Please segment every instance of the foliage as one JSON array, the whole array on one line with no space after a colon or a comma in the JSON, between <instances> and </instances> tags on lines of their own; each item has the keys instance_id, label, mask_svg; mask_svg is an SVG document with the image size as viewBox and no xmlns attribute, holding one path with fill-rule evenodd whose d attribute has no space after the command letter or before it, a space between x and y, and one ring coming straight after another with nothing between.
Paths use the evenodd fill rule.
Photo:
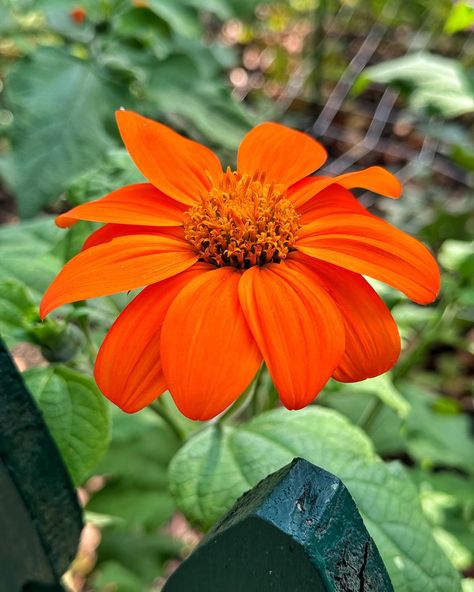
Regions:
<instances>
[{"instance_id":1,"label":"foliage","mask_svg":"<svg viewBox=\"0 0 474 592\"><path fill-rule=\"evenodd\" d=\"M474 94L468 74L459 62L427 53L420 52L371 67L366 69L354 88L354 92L361 92L370 81L394 85L408 95L410 103L415 110L423 110L446 118L450 118L474 112Z\"/></svg>"},{"instance_id":2,"label":"foliage","mask_svg":"<svg viewBox=\"0 0 474 592\"><path fill-rule=\"evenodd\" d=\"M107 126L112 126L112 105L127 101L116 85L107 79L107 73L93 63L67 54L61 48L44 47L38 49L30 58L21 61L8 73L7 104L14 106L14 119L12 153L5 163L8 183L18 193L22 214L27 217L33 215L53 196L59 196L64 189L64 179L69 179L85 171L95 163L113 143L106 130ZM48 79L48 87L44 85L44 79Z\"/></svg>"},{"instance_id":3,"label":"foliage","mask_svg":"<svg viewBox=\"0 0 474 592\"><path fill-rule=\"evenodd\" d=\"M37 401L52 435L56 442L73 480L77 484L82 483L95 467L107 448L109 440L109 420L106 402L90 377L66 367L58 365L45 368L32 368L23 375L27 385Z\"/></svg>"},{"instance_id":4,"label":"foliage","mask_svg":"<svg viewBox=\"0 0 474 592\"><path fill-rule=\"evenodd\" d=\"M113 121L113 111L123 106L133 110L139 102L141 111L166 119L190 135L202 136L224 147L235 147L242 134L249 128L251 120L245 110L234 101L225 85L220 82L221 69L233 61L233 53L218 45L205 46L199 40L204 31L198 17L198 2L153 1L133 4L122 0L83 3L84 20L76 23L72 17L73 3L44 0L37 3L24 2L22 12L12 5L6 32L6 39L15 40L22 31L31 31L28 46L17 48L24 55L6 69L5 107L13 113L12 122L7 131L10 141L10 149L0 162L0 170L7 184L17 197L20 214L25 217L32 217L46 204L56 201L66 189L71 179L85 173L113 147L119 144ZM207 5L207 10L229 17L247 13L251 4L216 1ZM190 79L195 82L195 91L190 97L188 89Z\"/></svg>"},{"instance_id":5,"label":"foliage","mask_svg":"<svg viewBox=\"0 0 474 592\"><path fill-rule=\"evenodd\" d=\"M229 508L243 492L251 488L268 474L287 464L295 457L302 457L339 476L347 486L364 518L365 523L377 545L396 590L414 592L421 589L442 590L460 590L454 570L430 536L430 530L419 507L416 490L399 465L381 463L373 451L370 439L336 412L319 408L308 408L297 413L280 410L267 412L238 427L210 427L190 439L174 458L170 467L171 488L180 506L187 516L209 526Z\"/></svg>"},{"instance_id":6,"label":"foliage","mask_svg":"<svg viewBox=\"0 0 474 592\"><path fill-rule=\"evenodd\" d=\"M93 496L87 507L88 512L109 517L109 523L103 530L95 581L98 588L120 584L120 589L133 591L144 589L162 573L166 560L177 555L183 545L164 533L156 533L171 517L175 510L175 503L168 489L167 465L178 447L177 439L158 416L147 410L139 415L125 416L117 411L113 414L113 444L95 471L106 475L106 485Z\"/></svg>"},{"instance_id":7,"label":"foliage","mask_svg":"<svg viewBox=\"0 0 474 592\"><path fill-rule=\"evenodd\" d=\"M474 25L474 6L468 1L461 1L454 4L447 20L444 28L446 32L452 34L463 30L468 29Z\"/></svg>"},{"instance_id":8,"label":"foliage","mask_svg":"<svg viewBox=\"0 0 474 592\"><path fill-rule=\"evenodd\" d=\"M141 591L157 588L156 579L168 573L168 561L179 559L190 549L184 535L175 532L170 521L181 513L203 532L224 513L241 493L298 454L340 476L348 486L389 569L396 592L461 590L456 571L472 575L474 560L472 397L472 330L474 295L473 215L466 186L474 169L474 143L470 129L474 96L469 63L455 59L473 19L467 2L416 0L393 7L389 0L260 2L250 0L188 0L83 0L84 20L76 21L71 16L78 3L58 0L21 0L0 3L0 126L6 137L0 143L0 173L23 218L37 217L0 226L0 331L15 354L25 341L41 353L41 363L24 374L75 483L87 500L86 517L100 532L101 541L91 574L83 573L91 590ZM111 323L134 294L125 294L65 306L42 322L36 309L42 294L62 265L78 251L94 224L82 223L66 231L54 227L54 212L99 197L118 187L143 180L120 143L112 113L121 106L136 109L214 147L225 159L260 113L311 126L323 107L315 96L329 95L367 36L380 29L392 40L356 81L349 113L338 112L335 122L358 140L361 125L357 100L365 107L387 85L400 92L390 134L402 127L402 147L439 145L443 164L453 176L448 178L420 162L408 164L413 177L401 201L378 198L373 207L395 225L423 239L436 253L443 275L442 292L436 304L422 308L375 282L397 321L404 346L400 361L390 374L355 384L329 383L314 406L293 414L279 408L272 382L264 368L254 390L216 423L200 425L181 418L167 394L147 410L128 416L115 409L99 394L91 376L96 351ZM434 37L432 51L417 51L403 36L422 27ZM374 164L400 163L384 135ZM348 142L328 136L332 156L343 156ZM314 41L314 15L326 21L327 37ZM235 70L242 76L243 86L227 84ZM463 591L472 588L473 579L463 578ZM399 55L403 42L411 47L407 56ZM300 79L306 67L311 71L304 84ZM299 53L291 48L305 38Z\"/></svg>"}]
</instances>

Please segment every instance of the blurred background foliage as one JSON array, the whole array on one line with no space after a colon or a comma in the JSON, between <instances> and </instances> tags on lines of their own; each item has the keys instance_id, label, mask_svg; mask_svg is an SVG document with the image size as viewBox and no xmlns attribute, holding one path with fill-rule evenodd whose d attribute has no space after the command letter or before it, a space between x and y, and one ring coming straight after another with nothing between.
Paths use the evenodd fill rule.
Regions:
<instances>
[{"instance_id":1,"label":"blurred background foliage","mask_svg":"<svg viewBox=\"0 0 474 592\"><path fill-rule=\"evenodd\" d=\"M81 0L0 0L0 329L24 374L79 490L88 519L78 556L64 582L72 591L137 592L160 589L165 577L244 490L298 454L342 476L354 496L386 563L397 592L474 590L474 442L473 438L474 274L472 185L474 173L474 109L473 46L474 8L470 0L272 0ZM76 253L93 226L85 222L65 232L54 227L53 214L141 178L120 143L112 115L121 106L139 111L211 146L230 164L241 136L256 122L275 118L319 137L331 154L323 173L332 175L374 164L390 167L405 184L404 197L398 202L363 193L359 199L374 212L426 242L437 255L443 274L442 292L436 304L421 308L382 285L377 285L399 325L405 350L392 374L351 386L330 382L314 407L293 415L278 408L269 376L263 371L248 405L243 405L220 427L194 424L180 417L167 395L151 408L130 417L108 406L90 378L95 353L108 327L131 296L123 295L69 305L41 323L36 309L41 295L63 263Z\"/></svg>"}]
</instances>

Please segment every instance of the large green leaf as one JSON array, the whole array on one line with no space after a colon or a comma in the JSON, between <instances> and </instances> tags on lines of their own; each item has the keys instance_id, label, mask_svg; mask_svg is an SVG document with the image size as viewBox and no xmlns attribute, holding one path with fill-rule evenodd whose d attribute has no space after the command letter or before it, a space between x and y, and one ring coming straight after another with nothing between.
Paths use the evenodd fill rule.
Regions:
<instances>
[{"instance_id":1,"label":"large green leaf","mask_svg":"<svg viewBox=\"0 0 474 592\"><path fill-rule=\"evenodd\" d=\"M61 267L61 259L52 253L54 247L63 231L55 226L52 217L48 217L29 222L24 222L0 228L0 250L1 254L0 279L14 279L26 284L37 299L42 294Z\"/></svg>"},{"instance_id":2,"label":"large green leaf","mask_svg":"<svg viewBox=\"0 0 474 592\"><path fill-rule=\"evenodd\" d=\"M383 464L375 454L368 438L337 412L316 407L294 413L279 409L266 413L239 427L221 426L210 427L190 439L174 458L170 467L171 487L179 505L188 517L208 527L218 519L235 501L241 494L267 475L291 461L294 457L301 456L340 477L353 495L367 527L378 547L397 592L456 592L460 590L459 581L455 571L434 540L429 526L422 513L416 489L398 463Z\"/></svg>"},{"instance_id":3,"label":"large green leaf","mask_svg":"<svg viewBox=\"0 0 474 592\"><path fill-rule=\"evenodd\" d=\"M6 84L7 102L14 114L14 124L11 131L12 151L2 168L8 183L18 199L20 214L26 217L34 215L44 204L56 200L72 179L96 163L113 143L107 128L113 129L113 113L127 99L107 77L105 73L93 62L79 59L68 54L61 48L42 47L30 57L20 60L9 73Z\"/></svg>"},{"instance_id":4,"label":"large green leaf","mask_svg":"<svg viewBox=\"0 0 474 592\"><path fill-rule=\"evenodd\" d=\"M74 482L79 485L93 470L106 451L109 441L109 417L106 402L90 377L63 366L52 366L45 368L34 368L23 373L26 383L36 400Z\"/></svg>"},{"instance_id":5,"label":"large green leaf","mask_svg":"<svg viewBox=\"0 0 474 592\"><path fill-rule=\"evenodd\" d=\"M413 108L433 112L446 118L455 117L474 111L474 92L466 72L459 61L424 52L419 52L366 68L354 87L355 92L360 92L367 86L370 81L393 85L407 93L411 104Z\"/></svg>"}]
</instances>

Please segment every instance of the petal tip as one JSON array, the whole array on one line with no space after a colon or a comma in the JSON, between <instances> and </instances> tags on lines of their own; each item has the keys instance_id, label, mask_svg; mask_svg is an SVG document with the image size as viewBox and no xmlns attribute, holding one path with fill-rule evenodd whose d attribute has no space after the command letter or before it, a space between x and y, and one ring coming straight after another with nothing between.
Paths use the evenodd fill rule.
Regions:
<instances>
[{"instance_id":1,"label":"petal tip","mask_svg":"<svg viewBox=\"0 0 474 592\"><path fill-rule=\"evenodd\" d=\"M385 196L394 199L398 199L402 194L403 190L403 186L401 182L394 174L382 167L378 166L374 166L366 170L371 170L375 173L380 176L380 180L383 181L383 187L382 185L377 189Z\"/></svg>"},{"instance_id":2,"label":"petal tip","mask_svg":"<svg viewBox=\"0 0 474 592\"><path fill-rule=\"evenodd\" d=\"M48 304L44 296L39 306L39 314L41 321L45 320L46 316L52 311L52 307Z\"/></svg>"},{"instance_id":3,"label":"petal tip","mask_svg":"<svg viewBox=\"0 0 474 592\"><path fill-rule=\"evenodd\" d=\"M72 219L67 216L67 212L64 213L59 215L55 218L55 225L60 228L64 229L68 228L72 226L76 223L76 220Z\"/></svg>"}]
</instances>

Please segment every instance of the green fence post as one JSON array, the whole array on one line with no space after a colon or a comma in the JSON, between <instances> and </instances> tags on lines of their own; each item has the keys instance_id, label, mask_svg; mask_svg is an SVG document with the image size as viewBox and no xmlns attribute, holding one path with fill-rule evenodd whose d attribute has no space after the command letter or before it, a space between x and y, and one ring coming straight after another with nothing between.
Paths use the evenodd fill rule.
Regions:
<instances>
[{"instance_id":1,"label":"green fence post","mask_svg":"<svg viewBox=\"0 0 474 592\"><path fill-rule=\"evenodd\" d=\"M83 525L82 514L73 485L54 442L32 397L27 389L6 348L0 338L0 578L0 592L54 592L61 590L60 579L74 557Z\"/></svg>"},{"instance_id":2,"label":"green fence post","mask_svg":"<svg viewBox=\"0 0 474 592\"><path fill-rule=\"evenodd\" d=\"M240 498L224 518L215 526L198 547L169 578L162 592L394 592L389 577L376 547L365 527L353 499L342 482L332 474L302 459L295 459L292 463L269 476Z\"/></svg>"}]
</instances>

